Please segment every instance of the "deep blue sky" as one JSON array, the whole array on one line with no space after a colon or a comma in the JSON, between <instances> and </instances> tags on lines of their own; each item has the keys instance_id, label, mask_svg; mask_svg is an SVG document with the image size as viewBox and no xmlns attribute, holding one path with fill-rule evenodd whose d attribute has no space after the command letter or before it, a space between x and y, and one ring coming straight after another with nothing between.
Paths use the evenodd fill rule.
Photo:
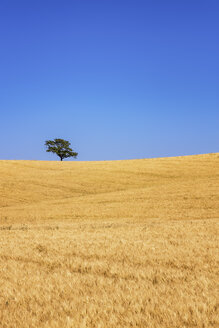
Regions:
<instances>
[{"instance_id":1,"label":"deep blue sky","mask_svg":"<svg viewBox=\"0 0 219 328\"><path fill-rule=\"evenodd\" d=\"M184 155L219 151L219 1L205 0L123 0L40 0L34 1L1 0L0 8L0 159L25 159L56 160L56 156L45 152L44 140L59 137L71 141L74 149L79 152L79 160L101 160L139 158Z\"/></svg>"}]
</instances>

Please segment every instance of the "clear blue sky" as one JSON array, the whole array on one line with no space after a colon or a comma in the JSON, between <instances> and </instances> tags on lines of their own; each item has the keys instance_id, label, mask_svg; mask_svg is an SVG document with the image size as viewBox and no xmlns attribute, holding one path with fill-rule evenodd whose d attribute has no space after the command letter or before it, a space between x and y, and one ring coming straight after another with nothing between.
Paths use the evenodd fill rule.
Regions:
<instances>
[{"instance_id":1,"label":"clear blue sky","mask_svg":"<svg viewBox=\"0 0 219 328\"><path fill-rule=\"evenodd\" d=\"M78 0L25 0L1 0L0 8L0 159L25 159L56 160L56 155L45 153L44 140L59 137L71 141L74 150L79 152L78 160L104 160L186 155L219 151L219 1L205 0Z\"/></svg>"}]
</instances>

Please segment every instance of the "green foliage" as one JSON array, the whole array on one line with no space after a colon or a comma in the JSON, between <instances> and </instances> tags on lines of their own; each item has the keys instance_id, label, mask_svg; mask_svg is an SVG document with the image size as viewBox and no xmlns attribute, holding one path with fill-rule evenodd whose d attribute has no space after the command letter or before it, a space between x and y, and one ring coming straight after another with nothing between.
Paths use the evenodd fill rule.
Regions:
<instances>
[{"instance_id":1,"label":"green foliage","mask_svg":"<svg viewBox=\"0 0 219 328\"><path fill-rule=\"evenodd\" d=\"M70 142L63 139L56 139L52 140L49 140L45 141L45 145L47 148L47 150L45 151L54 153L59 157L61 161L66 158L71 157L77 158L78 153L73 151L73 149L69 147L71 146Z\"/></svg>"}]
</instances>

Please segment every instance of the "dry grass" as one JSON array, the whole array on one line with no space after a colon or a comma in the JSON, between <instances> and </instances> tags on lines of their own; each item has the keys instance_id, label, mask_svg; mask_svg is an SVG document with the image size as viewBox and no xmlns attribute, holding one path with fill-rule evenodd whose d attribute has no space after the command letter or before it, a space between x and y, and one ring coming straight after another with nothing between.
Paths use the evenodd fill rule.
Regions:
<instances>
[{"instance_id":1,"label":"dry grass","mask_svg":"<svg viewBox=\"0 0 219 328\"><path fill-rule=\"evenodd\" d=\"M169 327L218 327L218 294L219 242L218 238L219 198L219 154L143 160L104 162L64 162L0 161L0 328L55 327Z\"/></svg>"}]
</instances>

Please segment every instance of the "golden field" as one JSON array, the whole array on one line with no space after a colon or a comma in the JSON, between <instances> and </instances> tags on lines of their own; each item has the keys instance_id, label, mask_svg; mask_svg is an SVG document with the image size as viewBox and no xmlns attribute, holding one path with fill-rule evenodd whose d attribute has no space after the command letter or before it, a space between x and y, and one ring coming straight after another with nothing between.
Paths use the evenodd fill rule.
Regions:
<instances>
[{"instance_id":1,"label":"golden field","mask_svg":"<svg viewBox=\"0 0 219 328\"><path fill-rule=\"evenodd\" d=\"M194 327L203 328L219 326L219 248L218 220L219 216L219 153L213 154L168 158L118 161L86 162L0 161L0 328L59 327L118 327L173 328Z\"/></svg>"}]
</instances>

